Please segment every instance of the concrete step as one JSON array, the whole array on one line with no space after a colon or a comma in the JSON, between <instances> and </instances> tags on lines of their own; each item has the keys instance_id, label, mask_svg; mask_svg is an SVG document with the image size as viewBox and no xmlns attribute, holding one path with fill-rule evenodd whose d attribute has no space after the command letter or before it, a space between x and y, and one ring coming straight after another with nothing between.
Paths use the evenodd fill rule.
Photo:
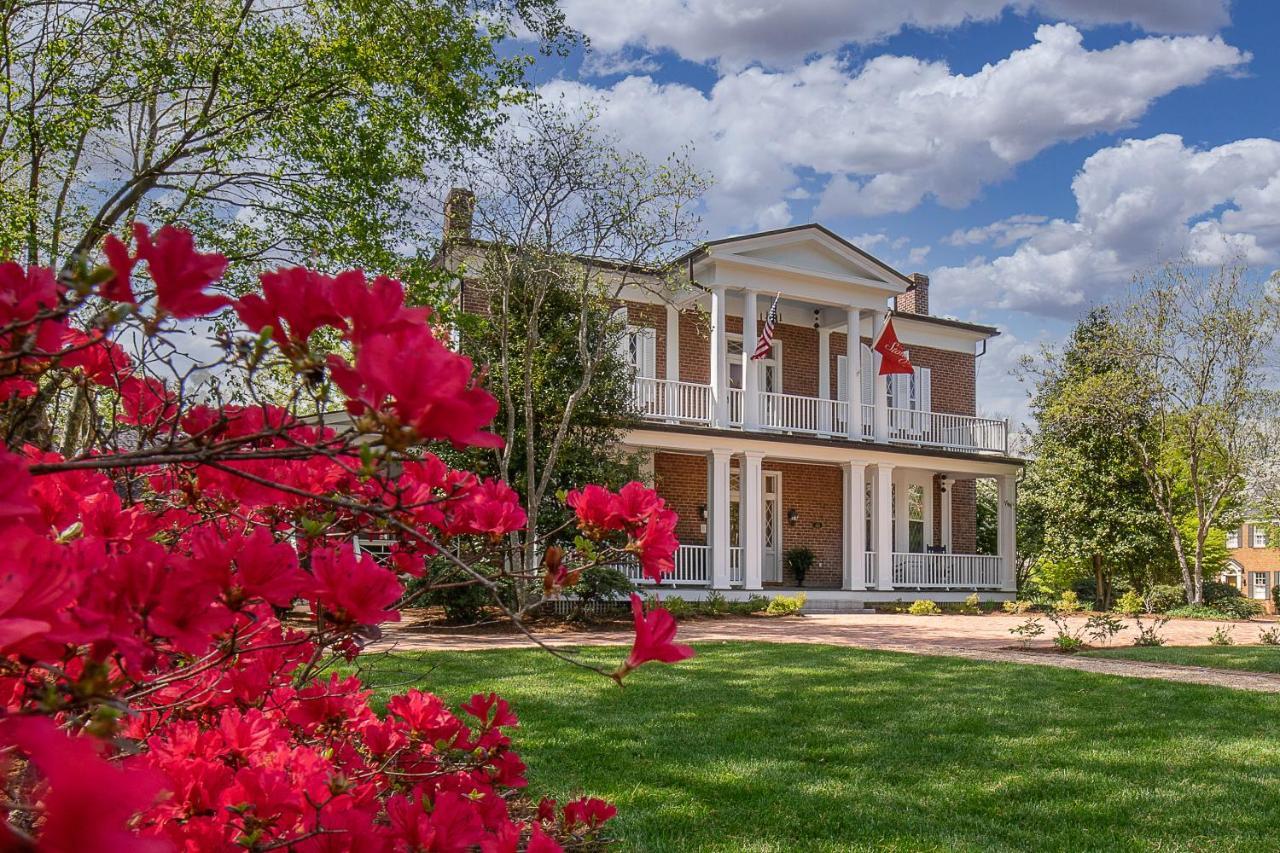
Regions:
<instances>
[{"instance_id":1,"label":"concrete step","mask_svg":"<svg viewBox=\"0 0 1280 853\"><path fill-rule=\"evenodd\" d=\"M830 614L834 613L845 614L869 614L874 612L861 601L849 600L816 600L810 599L805 602L801 612L808 614Z\"/></svg>"}]
</instances>

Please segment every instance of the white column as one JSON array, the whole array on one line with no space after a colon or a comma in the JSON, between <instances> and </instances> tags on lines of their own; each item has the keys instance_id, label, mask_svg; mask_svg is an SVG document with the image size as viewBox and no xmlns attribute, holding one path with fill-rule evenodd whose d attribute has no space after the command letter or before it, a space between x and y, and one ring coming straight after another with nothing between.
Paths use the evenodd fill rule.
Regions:
<instances>
[{"instance_id":1,"label":"white column","mask_svg":"<svg viewBox=\"0 0 1280 853\"><path fill-rule=\"evenodd\" d=\"M830 328L819 328L818 351L818 398L826 402L832 398L831 389L830 364ZM819 405L818 418L818 429L823 432L830 432L832 428L831 407L824 403Z\"/></svg>"},{"instance_id":2,"label":"white column","mask_svg":"<svg viewBox=\"0 0 1280 853\"><path fill-rule=\"evenodd\" d=\"M947 553L952 553L952 491L956 482L948 477L946 488L941 497L941 540L939 544L943 546Z\"/></svg>"},{"instance_id":3,"label":"white column","mask_svg":"<svg viewBox=\"0 0 1280 853\"><path fill-rule=\"evenodd\" d=\"M763 518L763 483L762 466L763 452L746 451L743 455L739 476L740 500L744 509L740 526L744 588L748 590L762 590Z\"/></svg>"},{"instance_id":4,"label":"white column","mask_svg":"<svg viewBox=\"0 0 1280 853\"><path fill-rule=\"evenodd\" d=\"M861 320L861 310L849 306L846 310L847 319L846 346L846 399L849 409L849 416L847 422L847 439L855 441L863 441L863 429L861 391L862 383L860 350L861 342L860 332Z\"/></svg>"},{"instance_id":5,"label":"white column","mask_svg":"<svg viewBox=\"0 0 1280 853\"><path fill-rule=\"evenodd\" d=\"M757 327L758 293L753 290L746 290L744 294L744 301L742 314L743 404L743 429L754 430L759 427L759 383L758 362L751 359L759 334Z\"/></svg>"},{"instance_id":6,"label":"white column","mask_svg":"<svg viewBox=\"0 0 1280 853\"><path fill-rule=\"evenodd\" d=\"M710 352L710 371L712 402L712 427L724 428L729 425L727 392L728 384L726 322L726 292L723 286L711 288L711 329Z\"/></svg>"},{"instance_id":7,"label":"white column","mask_svg":"<svg viewBox=\"0 0 1280 853\"><path fill-rule=\"evenodd\" d=\"M997 477L998 500L997 552L1001 558L1002 578L1002 589L1008 591L1016 591L1015 563L1016 559L1016 475L1007 474Z\"/></svg>"},{"instance_id":8,"label":"white column","mask_svg":"<svg viewBox=\"0 0 1280 853\"><path fill-rule=\"evenodd\" d=\"M892 526L892 487L894 466L890 463L877 464L874 512L874 518L876 530L877 562L877 588L881 590L893 589L892 570L893 533Z\"/></svg>"},{"instance_id":9,"label":"white column","mask_svg":"<svg viewBox=\"0 0 1280 853\"><path fill-rule=\"evenodd\" d=\"M895 470L893 497L894 508L893 531L894 551L909 552L909 472L901 470Z\"/></svg>"},{"instance_id":10,"label":"white column","mask_svg":"<svg viewBox=\"0 0 1280 853\"><path fill-rule=\"evenodd\" d=\"M708 531L710 584L713 589L729 589L730 505L729 480L732 451L728 449L713 449L708 459Z\"/></svg>"},{"instance_id":11,"label":"white column","mask_svg":"<svg viewBox=\"0 0 1280 853\"><path fill-rule=\"evenodd\" d=\"M873 353L873 371L874 438L877 442L884 443L888 441L889 435L888 391L888 377L880 374L880 365L882 358L878 353ZM877 340L886 322L888 315L887 311L874 313L872 341Z\"/></svg>"},{"instance_id":12,"label":"white column","mask_svg":"<svg viewBox=\"0 0 1280 853\"><path fill-rule=\"evenodd\" d=\"M666 307L665 376L667 381L665 407L668 416L684 414L676 411L679 398L676 385L680 378L680 313L676 306L668 303Z\"/></svg>"},{"instance_id":13,"label":"white column","mask_svg":"<svg viewBox=\"0 0 1280 853\"><path fill-rule=\"evenodd\" d=\"M853 461L843 463L844 483L844 521L844 559L843 588L849 590L865 588L865 529L866 467L864 463Z\"/></svg>"}]
</instances>

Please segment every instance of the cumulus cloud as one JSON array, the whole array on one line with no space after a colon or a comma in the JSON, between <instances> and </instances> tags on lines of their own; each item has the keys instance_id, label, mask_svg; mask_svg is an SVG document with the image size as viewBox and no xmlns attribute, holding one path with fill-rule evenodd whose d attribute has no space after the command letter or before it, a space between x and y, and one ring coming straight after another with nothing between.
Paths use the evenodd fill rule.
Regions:
<instances>
[{"instance_id":1,"label":"cumulus cloud","mask_svg":"<svg viewBox=\"0 0 1280 853\"><path fill-rule=\"evenodd\" d=\"M773 68L794 65L815 54L831 52L846 44L875 42L908 28L931 30L950 29L967 23L997 20L1006 10L1021 14L1032 13L1080 25L1131 24L1152 33L1212 33L1229 22L1229 0L897 0L891 3L880 0L791 0L785 3L762 3L757 0L631 0L624 4L585 0L564 0L563 5L570 23L587 35L596 49L606 54L626 49L669 50L689 61L719 63L726 68L740 68L757 62Z\"/></svg>"},{"instance_id":2,"label":"cumulus cloud","mask_svg":"<svg viewBox=\"0 0 1280 853\"><path fill-rule=\"evenodd\" d=\"M872 215L910 210L929 196L956 208L972 201L986 184L1006 178L1015 167L1055 143L1124 128L1142 116L1156 98L1248 62L1248 54L1210 36L1144 38L1100 50L1084 49L1078 28L1062 24L1038 27L1033 44L970 75L954 74L946 63L883 54L857 68L827 55L790 70L776 72L757 67L722 75L708 93L680 83L661 84L646 76L629 76L606 88L559 80L543 86L543 92L570 102L597 102L602 123L636 149L659 156L692 141L696 163L715 176L716 186L708 199L710 223L721 229L770 227L791 221L786 199L808 180L819 195L815 216Z\"/></svg>"},{"instance_id":3,"label":"cumulus cloud","mask_svg":"<svg viewBox=\"0 0 1280 853\"><path fill-rule=\"evenodd\" d=\"M992 258L980 257L961 267L943 267L932 271L938 294L961 305L978 305L1066 317L1117 292L1135 271L1182 253L1208 266L1238 257L1258 266L1280 264L1280 141L1260 138L1240 140L1205 150L1187 146L1179 136L1166 134L1147 139L1125 141L1090 155L1071 183L1078 210L1075 220L1024 221L1018 228L1013 252ZM966 232L959 239L977 244L984 236L994 242L1010 232L1009 219Z\"/></svg>"}]
</instances>

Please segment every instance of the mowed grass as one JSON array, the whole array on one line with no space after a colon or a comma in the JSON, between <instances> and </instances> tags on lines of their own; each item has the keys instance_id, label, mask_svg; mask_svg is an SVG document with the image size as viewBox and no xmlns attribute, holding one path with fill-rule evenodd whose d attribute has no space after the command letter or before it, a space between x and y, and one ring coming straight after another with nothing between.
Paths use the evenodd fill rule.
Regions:
<instances>
[{"instance_id":1,"label":"mowed grass","mask_svg":"<svg viewBox=\"0 0 1280 853\"><path fill-rule=\"evenodd\" d=\"M1270 673L1280 673L1280 647L1257 645L1253 646L1194 646L1124 647L1090 651L1086 653L1091 656L1117 658L1181 665Z\"/></svg>"},{"instance_id":2,"label":"mowed grass","mask_svg":"<svg viewBox=\"0 0 1280 853\"><path fill-rule=\"evenodd\" d=\"M449 652L364 658L364 678L382 694L414 686L435 691L456 704L477 691L495 690L511 701L523 721L515 736L535 793L563 797L583 793L607 797L621 809L613 828L623 849L755 851L883 849L902 850L1275 850L1280 814L1280 698L1265 694L1045 668L820 646L736 642L698 645L698 657L675 666L648 665L628 679L625 690L537 651ZM622 648L580 650L585 659L611 666L623 657Z\"/></svg>"}]
</instances>

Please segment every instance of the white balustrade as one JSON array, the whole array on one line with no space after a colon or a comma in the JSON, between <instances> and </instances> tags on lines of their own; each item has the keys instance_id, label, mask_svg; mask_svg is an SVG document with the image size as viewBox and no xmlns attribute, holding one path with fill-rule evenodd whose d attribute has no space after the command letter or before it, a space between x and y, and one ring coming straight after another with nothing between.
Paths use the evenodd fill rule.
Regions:
<instances>
[{"instance_id":1,"label":"white balustrade","mask_svg":"<svg viewBox=\"0 0 1280 853\"><path fill-rule=\"evenodd\" d=\"M891 407L888 412L890 441L952 450L1007 453L1008 421L953 414ZM847 430L849 402L773 392L760 392L758 396L759 414L757 421L761 430L804 434L843 436ZM674 423L710 425L713 411L711 388L708 384L637 377L633 384L635 404L641 417L647 420ZM727 409L730 427L743 428L745 399L741 389L727 389ZM862 435L868 439L874 436L874 405L862 404Z\"/></svg>"},{"instance_id":2,"label":"white balustrade","mask_svg":"<svg viewBox=\"0 0 1280 853\"><path fill-rule=\"evenodd\" d=\"M966 554L905 553L895 552L892 556L893 576L892 580L894 587L928 588L999 588L1002 582L1002 560L999 556Z\"/></svg>"},{"instance_id":3,"label":"white balustrade","mask_svg":"<svg viewBox=\"0 0 1280 853\"><path fill-rule=\"evenodd\" d=\"M674 572L663 576L662 585L707 585L709 577L709 558L710 548L706 545L682 545L676 550L674 561ZM651 578L643 576L639 563L634 559L626 559L619 567L633 583L649 585L654 583Z\"/></svg>"},{"instance_id":4,"label":"white balustrade","mask_svg":"<svg viewBox=\"0 0 1280 853\"><path fill-rule=\"evenodd\" d=\"M890 408L889 414L890 439L951 449L1007 452L1007 421L962 415L897 408Z\"/></svg>"},{"instance_id":5,"label":"white balustrade","mask_svg":"<svg viewBox=\"0 0 1280 853\"><path fill-rule=\"evenodd\" d=\"M872 589L876 587L876 552L872 551L867 551L864 555L864 583L867 588Z\"/></svg>"},{"instance_id":6,"label":"white balustrade","mask_svg":"<svg viewBox=\"0 0 1280 853\"><path fill-rule=\"evenodd\" d=\"M642 377L636 377L633 382L633 399L642 417L646 419L684 423L710 423L712 410L711 387L707 384Z\"/></svg>"},{"instance_id":7,"label":"white balustrade","mask_svg":"<svg viewBox=\"0 0 1280 853\"><path fill-rule=\"evenodd\" d=\"M730 582L731 586L742 586L744 583L744 573L742 563L742 548L739 546L730 546Z\"/></svg>"}]
</instances>

